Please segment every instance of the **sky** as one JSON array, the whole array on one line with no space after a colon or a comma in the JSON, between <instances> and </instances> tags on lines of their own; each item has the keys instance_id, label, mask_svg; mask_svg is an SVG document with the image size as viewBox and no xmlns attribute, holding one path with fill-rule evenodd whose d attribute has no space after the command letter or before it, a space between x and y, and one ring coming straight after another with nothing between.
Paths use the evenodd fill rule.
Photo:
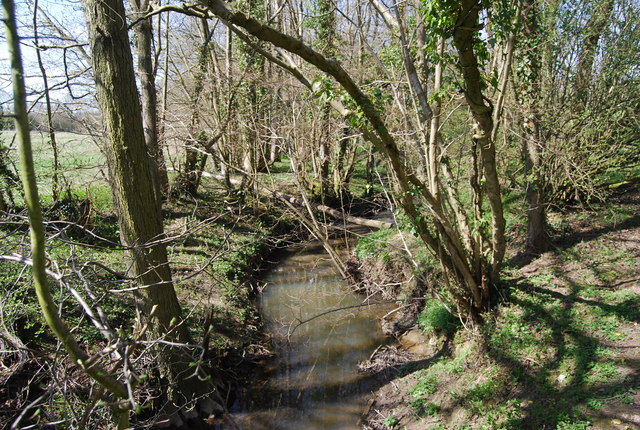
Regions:
<instances>
[{"instance_id":1,"label":"sky","mask_svg":"<svg viewBox=\"0 0 640 430\"><path fill-rule=\"evenodd\" d=\"M29 101L37 100L35 93L43 88L41 74L38 67L32 28L34 0L16 1L18 30L21 41L21 49L27 92L31 94ZM40 9L39 19L48 16L56 26L63 29L73 38L84 42L86 38L86 31L80 2L72 0L38 0L38 5ZM75 42L68 40L61 40L55 31L42 26L39 31L40 35L40 44L53 47L43 51L43 59L49 79L49 85L54 86L65 81L63 54L62 46L67 46ZM12 98L9 56L4 29L0 38L0 102L6 107L5 103ZM71 51L66 51L70 54L67 57L70 70L85 68L78 65L77 56ZM53 98L63 101L69 98L69 90L59 90L52 92Z\"/></svg>"}]
</instances>

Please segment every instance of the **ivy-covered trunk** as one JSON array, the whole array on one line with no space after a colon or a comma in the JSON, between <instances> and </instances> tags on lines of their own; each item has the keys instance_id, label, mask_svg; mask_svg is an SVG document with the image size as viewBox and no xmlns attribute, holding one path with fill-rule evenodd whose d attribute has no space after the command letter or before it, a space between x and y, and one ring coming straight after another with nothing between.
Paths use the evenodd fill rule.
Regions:
<instances>
[{"instance_id":1,"label":"ivy-covered trunk","mask_svg":"<svg viewBox=\"0 0 640 430\"><path fill-rule=\"evenodd\" d=\"M484 83L480 73L477 54L474 50L475 39L478 28L478 17L482 5L476 0L463 0L460 6L453 35L453 39L464 81L464 94L475 122L473 138L480 150L484 187L490 207L492 223L492 247L491 266L485 275L489 275L492 283L497 279L506 248L505 237L505 222L501 197L501 192L496 163L496 152L494 143L492 139L493 123L493 107L487 103L483 91Z\"/></svg>"},{"instance_id":2,"label":"ivy-covered trunk","mask_svg":"<svg viewBox=\"0 0 640 430\"><path fill-rule=\"evenodd\" d=\"M522 32L519 42L518 69L516 84L517 88L516 97L521 108L522 128L522 151L525 170L527 209L527 237L526 250L531 253L538 254L547 251L550 246L549 239L546 228L546 215L543 177L542 173L544 144L540 137L540 95L541 91L540 76L541 61L540 44L542 40L540 32L538 3L533 0L527 0L523 2L522 23Z\"/></svg>"},{"instance_id":3,"label":"ivy-covered trunk","mask_svg":"<svg viewBox=\"0 0 640 430\"><path fill-rule=\"evenodd\" d=\"M168 175L163 152L159 144L158 117L158 108L153 60L152 43L153 32L151 18L140 20L134 27L136 38L136 46L138 61L138 73L140 80L143 123L145 140L150 156L151 168L159 200L165 199L168 195L169 189ZM137 17L142 17L151 10L148 0L130 0L131 5Z\"/></svg>"},{"instance_id":4,"label":"ivy-covered trunk","mask_svg":"<svg viewBox=\"0 0 640 430\"><path fill-rule=\"evenodd\" d=\"M319 176L318 180L319 190L318 194L323 198L333 193L333 189L330 185L330 169L332 140L334 136L332 124L331 106L327 103L321 108L320 127L318 138L319 148ZM316 36L316 44L320 53L328 58L335 58L337 49L335 41L336 21L334 6L333 2L329 0L316 0L315 8L316 10L316 17L314 20L314 24ZM334 163L335 170L337 163Z\"/></svg>"}]
</instances>

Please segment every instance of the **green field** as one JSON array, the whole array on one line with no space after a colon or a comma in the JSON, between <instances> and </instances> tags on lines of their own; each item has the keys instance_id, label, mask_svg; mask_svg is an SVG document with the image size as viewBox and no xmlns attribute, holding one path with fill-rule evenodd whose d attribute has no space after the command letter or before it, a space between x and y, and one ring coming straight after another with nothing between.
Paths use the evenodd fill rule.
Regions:
<instances>
[{"instance_id":1,"label":"green field","mask_svg":"<svg viewBox=\"0 0 640 430\"><path fill-rule=\"evenodd\" d=\"M110 204L110 194L108 190L106 158L100 149L98 140L92 136L66 132L57 132L56 137L58 150L59 180L62 195L70 191L77 197L91 197L103 204ZM37 179L41 198L45 204L51 199L54 165L54 155L48 136L39 132L31 132L32 143ZM18 166L17 144L14 131L2 131L0 137L3 146L9 148L9 159Z\"/></svg>"}]
</instances>

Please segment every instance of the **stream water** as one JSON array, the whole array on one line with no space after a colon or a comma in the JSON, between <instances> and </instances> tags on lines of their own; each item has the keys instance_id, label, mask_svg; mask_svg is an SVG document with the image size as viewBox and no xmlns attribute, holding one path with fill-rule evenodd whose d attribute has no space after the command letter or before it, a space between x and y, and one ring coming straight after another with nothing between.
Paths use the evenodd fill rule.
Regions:
<instances>
[{"instance_id":1,"label":"stream water","mask_svg":"<svg viewBox=\"0 0 640 430\"><path fill-rule=\"evenodd\" d=\"M376 320L388 309L379 305L359 307L366 298L352 292L332 264L326 252L317 243L291 248L286 256L264 279L267 284L259 300L260 311L272 336L276 358L267 366L265 377L237 407L234 420L239 429L275 429L298 430L357 429L359 419L366 405L366 401L373 388L373 381L357 371L357 363L369 358L371 354L385 339ZM328 312L339 308L348 308L335 312Z\"/></svg>"}]
</instances>

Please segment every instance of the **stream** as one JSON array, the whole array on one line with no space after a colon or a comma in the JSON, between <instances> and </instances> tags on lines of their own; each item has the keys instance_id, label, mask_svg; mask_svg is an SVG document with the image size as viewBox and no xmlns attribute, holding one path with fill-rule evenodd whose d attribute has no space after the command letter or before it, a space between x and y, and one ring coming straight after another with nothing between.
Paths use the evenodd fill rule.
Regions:
<instances>
[{"instance_id":1,"label":"stream","mask_svg":"<svg viewBox=\"0 0 640 430\"><path fill-rule=\"evenodd\" d=\"M359 420L366 406L366 401L374 387L372 379L357 371L357 363L369 358L373 351L386 341L377 321L389 308L379 305L355 307L362 304L366 298L353 292L334 267L328 255L317 242L301 246L290 247L285 257L263 278L267 284L259 299L259 308L272 339L275 358L266 365L265 374L234 407L233 419L239 429L269 429L298 430L357 429ZM347 309L326 313L339 308ZM347 252L343 245L341 253Z\"/></svg>"}]
</instances>

